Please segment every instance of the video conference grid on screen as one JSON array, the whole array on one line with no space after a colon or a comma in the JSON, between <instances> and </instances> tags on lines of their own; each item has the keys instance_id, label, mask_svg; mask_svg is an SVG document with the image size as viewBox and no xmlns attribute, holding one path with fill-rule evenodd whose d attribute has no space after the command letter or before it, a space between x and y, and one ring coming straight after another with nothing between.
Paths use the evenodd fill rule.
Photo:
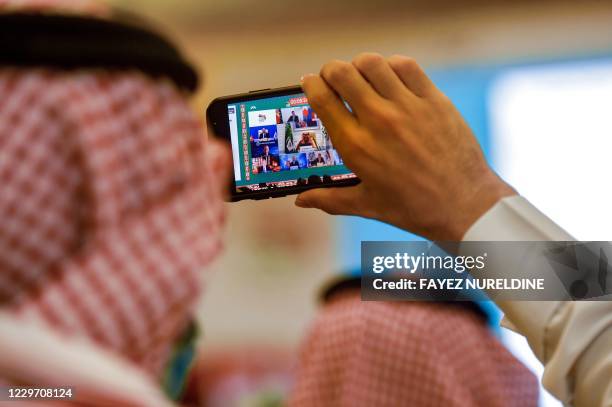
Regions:
<instances>
[{"instance_id":1,"label":"video conference grid on screen","mask_svg":"<svg viewBox=\"0 0 612 407\"><path fill-rule=\"evenodd\" d=\"M232 143L236 187L254 190L270 187L284 187L296 185L299 179L307 179L312 175L328 176L333 180L353 178L353 174L344 166L341 158L333 147L329 135L314 111L310 107L304 94L298 94L243 102L228 105L228 113Z\"/></svg>"}]
</instances>

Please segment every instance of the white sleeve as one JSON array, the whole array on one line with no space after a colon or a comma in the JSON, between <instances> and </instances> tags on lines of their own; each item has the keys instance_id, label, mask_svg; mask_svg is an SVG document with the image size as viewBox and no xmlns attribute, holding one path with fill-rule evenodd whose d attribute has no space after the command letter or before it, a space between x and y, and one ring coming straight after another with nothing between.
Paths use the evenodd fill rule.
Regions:
<instances>
[{"instance_id":1,"label":"white sleeve","mask_svg":"<svg viewBox=\"0 0 612 407\"><path fill-rule=\"evenodd\" d=\"M563 402L572 404L577 407L612 406L612 301L587 302L537 301L505 301L498 304L505 314L505 324L512 325L513 329L525 336L534 352L545 366L543 384L549 391ZM561 241L574 240L571 236L538 210L525 199L519 196L513 196L501 200L478 220L465 234L463 241Z\"/></svg>"}]
</instances>

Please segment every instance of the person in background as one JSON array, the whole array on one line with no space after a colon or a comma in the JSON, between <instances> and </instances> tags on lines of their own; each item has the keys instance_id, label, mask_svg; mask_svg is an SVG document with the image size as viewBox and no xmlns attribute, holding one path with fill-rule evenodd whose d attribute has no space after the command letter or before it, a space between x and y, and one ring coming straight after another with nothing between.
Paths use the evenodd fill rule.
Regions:
<instances>
[{"instance_id":1,"label":"person in background","mask_svg":"<svg viewBox=\"0 0 612 407\"><path fill-rule=\"evenodd\" d=\"M313 165L318 166L320 166L325 165L325 161L321 153L319 152L318 152L316 157L313 162Z\"/></svg>"},{"instance_id":2,"label":"person in background","mask_svg":"<svg viewBox=\"0 0 612 407\"><path fill-rule=\"evenodd\" d=\"M311 147L315 149L317 148L316 144L313 139L310 133L304 132L301 137L297 145L296 146L296 150L299 151L303 147Z\"/></svg>"},{"instance_id":3,"label":"person in background","mask_svg":"<svg viewBox=\"0 0 612 407\"><path fill-rule=\"evenodd\" d=\"M264 128L258 131L258 139L262 140L268 140L269 136L269 133L268 129Z\"/></svg>"},{"instance_id":4,"label":"person in background","mask_svg":"<svg viewBox=\"0 0 612 407\"><path fill-rule=\"evenodd\" d=\"M336 165L332 152L328 149L325 154L325 163L330 166L332 165Z\"/></svg>"},{"instance_id":5,"label":"person in background","mask_svg":"<svg viewBox=\"0 0 612 407\"><path fill-rule=\"evenodd\" d=\"M288 166L291 167L299 167L299 162L297 158L297 156L293 156L290 161Z\"/></svg>"},{"instance_id":6,"label":"person in background","mask_svg":"<svg viewBox=\"0 0 612 407\"><path fill-rule=\"evenodd\" d=\"M319 74L308 74L303 79L303 87L310 104L324 123L346 165L360 177L361 183L355 187L312 190L297 196L296 205L321 209L332 214L356 215L380 220L433 240L444 241L571 241L572 237L538 210L495 174L489 166L471 130L449 99L437 88L413 59L397 55L387 59L378 54L364 53L356 57L351 63L337 60L325 64ZM545 365L543 384L554 395L565 403L581 407L612 406L612 301L538 301L505 301L498 304L505 314L505 324L525 335L535 354ZM513 259L505 259L496 265L512 273ZM344 100L351 106L352 111L347 110Z\"/></svg>"},{"instance_id":7,"label":"person in background","mask_svg":"<svg viewBox=\"0 0 612 407\"><path fill-rule=\"evenodd\" d=\"M297 127L300 121L299 118L293 109L291 112L291 114L287 120L287 123L289 123L293 122L296 128Z\"/></svg>"},{"instance_id":8,"label":"person in background","mask_svg":"<svg viewBox=\"0 0 612 407\"><path fill-rule=\"evenodd\" d=\"M276 109L275 115L276 117L276 124L282 124L283 122L282 116L281 109Z\"/></svg>"},{"instance_id":9,"label":"person in background","mask_svg":"<svg viewBox=\"0 0 612 407\"><path fill-rule=\"evenodd\" d=\"M270 171L272 166L272 161L273 157L270 153L270 148L268 145L264 145L263 151L263 155L261 157L263 163L264 171L265 172Z\"/></svg>"},{"instance_id":10,"label":"person in background","mask_svg":"<svg viewBox=\"0 0 612 407\"><path fill-rule=\"evenodd\" d=\"M0 310L4 318L14 318L15 324L33 322L62 337L82 339L124 361L164 387L173 380L167 373L176 371L175 351L192 329L192 311L202 292L201 275L222 249L221 237L225 216L221 193L229 163L227 150L205 138L203 127L186 100L194 89L182 88L169 76L149 73L145 68L117 68L121 61L112 60L112 69L96 66L64 70L51 58L39 63L0 66L0 249ZM50 18L63 15L86 18L91 28L113 22L113 11L92 1L0 1L0 9L15 14L35 12L18 18ZM12 383L7 371L0 370L0 383ZM178 396L176 385L166 387L169 397ZM0 30L9 30L9 24L0 24ZM43 382L24 382L35 387Z\"/></svg>"},{"instance_id":11,"label":"person in background","mask_svg":"<svg viewBox=\"0 0 612 407\"><path fill-rule=\"evenodd\" d=\"M328 287L324 295L322 308L317 315L301 348L294 387L290 395L288 405L292 407L343 406L359 407L428 406L469 407L473 406L522 407L537 406L539 389L536 377L523 365L497 340L488 327L486 314L472 302L361 301L360 279L347 277L338 280Z\"/></svg>"}]
</instances>

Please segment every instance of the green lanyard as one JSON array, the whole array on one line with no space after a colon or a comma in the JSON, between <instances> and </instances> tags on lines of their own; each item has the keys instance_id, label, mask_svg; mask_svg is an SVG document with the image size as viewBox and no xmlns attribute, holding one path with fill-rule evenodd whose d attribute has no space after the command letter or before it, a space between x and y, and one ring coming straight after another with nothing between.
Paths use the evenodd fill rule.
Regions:
<instances>
[{"instance_id":1,"label":"green lanyard","mask_svg":"<svg viewBox=\"0 0 612 407\"><path fill-rule=\"evenodd\" d=\"M196 354L196 343L200 333L196 322L192 321L185 330L183 334L177 341L174 346L171 357L168 362L165 371L162 382L163 388L167 396L171 399L177 401L182 397Z\"/></svg>"}]
</instances>

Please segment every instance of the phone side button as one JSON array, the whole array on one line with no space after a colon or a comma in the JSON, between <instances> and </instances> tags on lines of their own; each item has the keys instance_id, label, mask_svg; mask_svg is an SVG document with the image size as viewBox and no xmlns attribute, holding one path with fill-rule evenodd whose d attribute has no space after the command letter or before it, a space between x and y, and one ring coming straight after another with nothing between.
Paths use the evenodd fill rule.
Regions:
<instances>
[{"instance_id":1,"label":"phone side button","mask_svg":"<svg viewBox=\"0 0 612 407\"><path fill-rule=\"evenodd\" d=\"M272 89L270 88L264 88L266 89L251 90L247 92L250 93L255 93L259 92L268 91Z\"/></svg>"}]
</instances>

